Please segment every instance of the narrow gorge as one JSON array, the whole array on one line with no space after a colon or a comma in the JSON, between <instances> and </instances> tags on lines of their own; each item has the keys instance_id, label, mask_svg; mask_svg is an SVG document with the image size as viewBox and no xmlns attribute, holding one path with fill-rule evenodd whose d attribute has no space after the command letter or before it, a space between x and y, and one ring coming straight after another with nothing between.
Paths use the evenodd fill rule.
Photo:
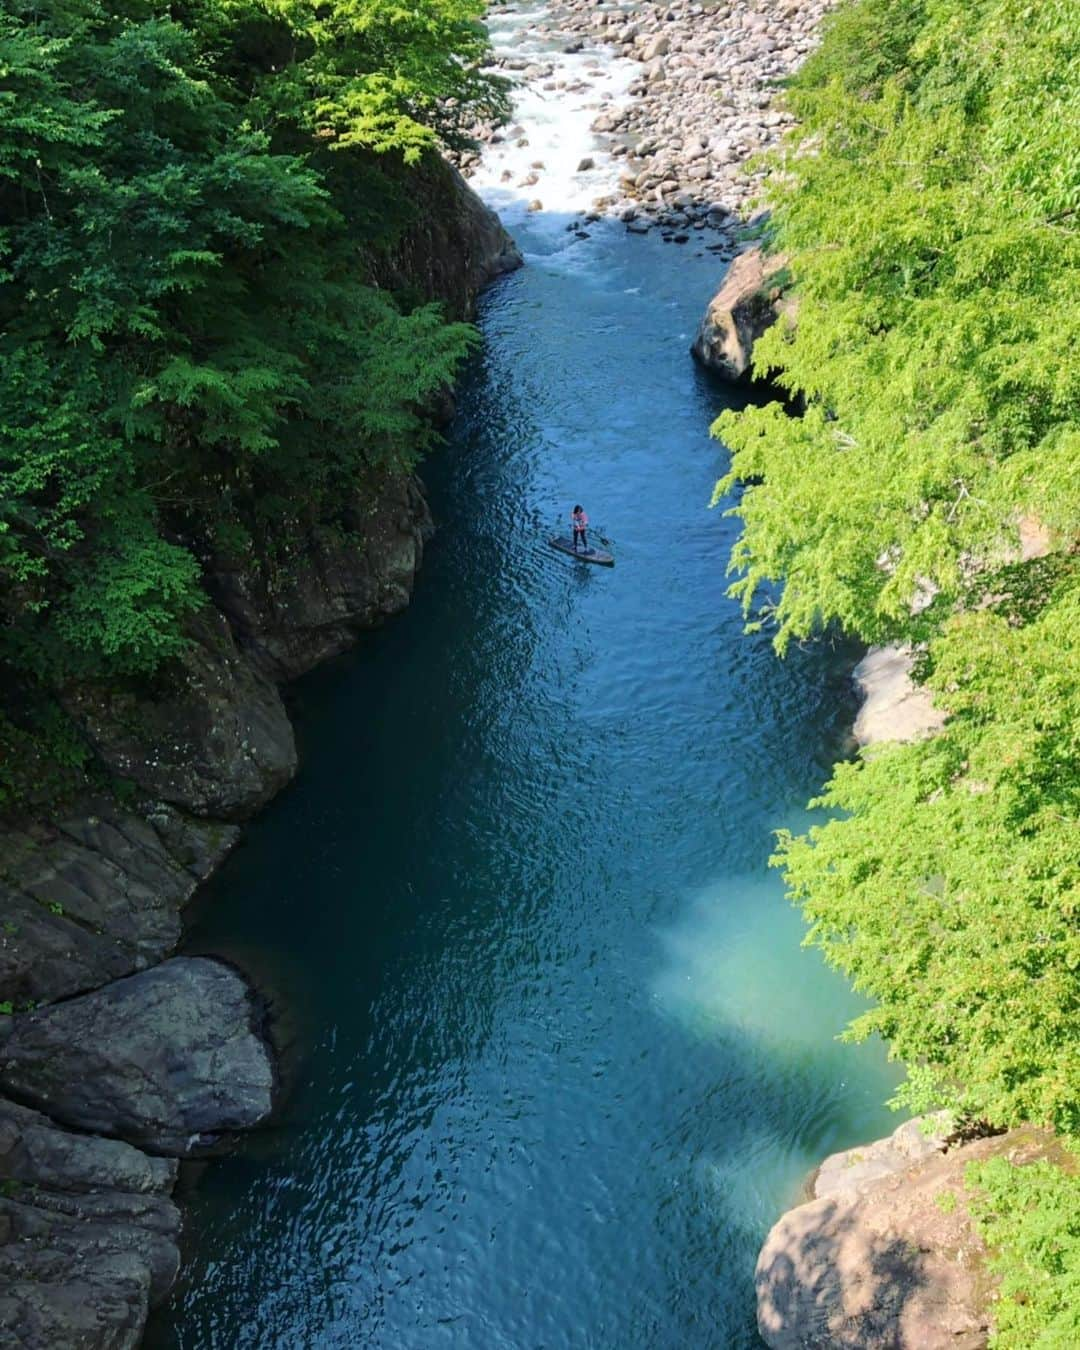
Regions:
<instances>
[{"instance_id":1,"label":"narrow gorge","mask_svg":"<svg viewBox=\"0 0 1080 1350\"><path fill-rule=\"evenodd\" d=\"M884 844L851 861L827 831L868 811L856 774L941 746L922 795L897 780L904 804L983 795L983 752L957 750L967 668L938 651L945 607L1022 631L1075 557L1075 522L1010 483L1002 530L949 535L984 493L968 460L923 477L914 510L898 481L876 524L928 532L906 555L816 504L818 420L847 452L847 404L812 381L853 337L812 339L831 302L862 293L812 271L821 219L793 216L773 153L815 107L780 95L822 41L856 33L875 94L917 27L899 0L858 0L828 29L829 0L457 5L404 15L378 4L271 10L244 0L242 17L214 17L199 61L137 6L87 25L120 24L106 68L118 111L46 135L89 145L155 89L172 110L211 98L194 73L225 60L213 100L250 96L262 125L238 117L220 164L188 192L167 176L139 189L160 229L158 193L173 195L231 241L169 253L181 354L122 390L124 434L162 454L149 486L163 553L189 552L196 596L177 607L182 638L146 667L28 662L22 631L66 634L63 603L43 579L83 547L77 530L10 568L0 785L0 1343L30 1350L287 1346L447 1346L987 1347L1002 1277L989 1224L1010 1213L1007 1186L980 1208L971 1178L1074 1177L1067 1125L1071 1059L1029 1111L991 1093L936 1114L942 1092L890 1058L896 1007L846 956L830 878L868 886ZM54 528L48 478L12 471L3 484L29 501L0 518L19 540ZM546 547L578 501L615 568L587 568ZM349 53L404 27L399 95ZM245 164L269 147L284 163L275 198L250 207ZM183 308L225 258L219 304L244 316L235 345L216 312ZM137 305L129 329L103 332L110 352L161 336ZM945 854L910 880L915 893L949 893ZM135 587L142 615L168 607L166 564L160 586ZM982 1034L988 1022L974 984L956 996ZM287 338L257 317L275 287ZM1025 971L1063 939L1046 920ZM881 250L869 244L858 263L873 291ZM1068 997L1047 1041L1070 1046ZM1002 916L980 959L990 985ZM228 203L281 225L234 224ZM205 148L179 115L177 146ZM869 1019L871 1033L842 1045L844 1027ZM67 448L68 417L41 433ZM31 382L16 352L12 390ZM840 561L814 553L814 528Z\"/></svg>"}]
</instances>

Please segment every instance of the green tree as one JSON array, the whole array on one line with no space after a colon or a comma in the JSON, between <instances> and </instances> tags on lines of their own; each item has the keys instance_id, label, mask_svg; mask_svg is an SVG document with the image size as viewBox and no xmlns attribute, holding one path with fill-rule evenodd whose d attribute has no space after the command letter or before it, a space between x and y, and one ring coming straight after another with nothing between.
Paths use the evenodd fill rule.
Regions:
<instances>
[{"instance_id":1,"label":"green tree","mask_svg":"<svg viewBox=\"0 0 1080 1350\"><path fill-rule=\"evenodd\" d=\"M473 335L429 305L406 309L369 281L377 257L413 219L408 169L480 112L499 114L506 91L479 69L486 50L476 0L420 0L409 7L366 2L313 5L300 0L193 0L165 11L143 0L1 0L0 19L0 679L8 690L8 712L49 706L48 692L74 676L146 677L179 649L186 615L203 603L199 561L225 537L271 548L272 538L341 511L364 485L410 468L431 440L424 404L450 380Z\"/></svg>"},{"instance_id":2,"label":"green tree","mask_svg":"<svg viewBox=\"0 0 1080 1350\"><path fill-rule=\"evenodd\" d=\"M733 452L716 500L733 493L742 528L733 556L734 588L754 623L774 624L777 647L836 623L870 641L912 641L923 651L922 673L948 718L944 732L930 742L882 748L838 768L821 801L835 814L801 838L782 836L778 859L811 924L809 938L876 1003L852 1034L882 1033L910 1071L900 1099L915 1108L944 1103L999 1123L1032 1120L1080 1129L1080 1017L1077 820L1080 803L1080 578L1074 556L1080 510L1080 32L1072 0L1030 6L1013 0L862 0L841 8L787 96L801 123L774 161L768 243L786 254L798 299L797 323L781 321L759 342L754 361L805 403L805 415L790 417L778 403L721 416L715 430ZM1020 527L1042 531L1051 557L1020 562Z\"/></svg>"}]
</instances>

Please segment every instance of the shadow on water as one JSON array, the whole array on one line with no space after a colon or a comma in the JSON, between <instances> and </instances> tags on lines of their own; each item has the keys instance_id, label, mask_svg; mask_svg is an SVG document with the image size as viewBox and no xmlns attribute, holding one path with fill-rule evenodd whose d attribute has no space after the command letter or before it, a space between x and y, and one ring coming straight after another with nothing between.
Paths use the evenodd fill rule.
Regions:
<instances>
[{"instance_id":1,"label":"shadow on water","mask_svg":"<svg viewBox=\"0 0 1080 1350\"><path fill-rule=\"evenodd\" d=\"M859 1005L801 944L802 926L766 865L774 828L795 822L843 745L848 714L844 655L819 646L777 661L765 636L745 636L723 572L737 523L706 507L726 458L706 428L733 396L692 365L686 349L720 269L711 259L602 224L577 241L550 218L531 222L520 238L529 266L496 285L482 305L486 344L465 375L448 445L425 469L439 525L411 609L292 691L305 770L261 818L193 911L190 949L227 954L273 991L292 1051L292 1092L276 1124L188 1180L189 1244L185 1283L151 1327L151 1346L341 1346L754 1346L752 1268L761 1237L822 1154L883 1131L892 1079L879 1047L841 1048L833 1039ZM615 545L617 567L603 572L558 555L543 540L578 499Z\"/></svg>"}]
</instances>

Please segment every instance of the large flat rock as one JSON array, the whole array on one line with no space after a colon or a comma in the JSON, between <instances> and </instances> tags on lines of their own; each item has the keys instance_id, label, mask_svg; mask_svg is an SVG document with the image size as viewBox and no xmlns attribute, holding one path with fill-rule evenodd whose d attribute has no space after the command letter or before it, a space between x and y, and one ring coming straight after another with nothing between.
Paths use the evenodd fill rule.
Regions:
<instances>
[{"instance_id":1,"label":"large flat rock","mask_svg":"<svg viewBox=\"0 0 1080 1350\"><path fill-rule=\"evenodd\" d=\"M882 1178L906 1169L944 1152L951 1125L951 1118L947 1112L935 1116L911 1119L903 1123L887 1138L830 1155L814 1175L812 1188L814 1198L837 1197L852 1198Z\"/></svg>"},{"instance_id":2,"label":"large flat rock","mask_svg":"<svg viewBox=\"0 0 1080 1350\"><path fill-rule=\"evenodd\" d=\"M274 1073L269 1050L257 1030L251 991L239 973L213 959L181 957L83 996L11 1019L6 1041L0 1047L0 1086L69 1126L125 1140L156 1153L183 1156L211 1148L223 1133L255 1127L269 1115L273 1105Z\"/></svg>"},{"instance_id":3,"label":"large flat rock","mask_svg":"<svg viewBox=\"0 0 1080 1350\"><path fill-rule=\"evenodd\" d=\"M769 1234L758 1258L755 1277L759 1332L770 1350L984 1350L990 1334L995 1281L984 1266L985 1249L968 1210L964 1176L968 1163L1004 1155L1019 1165L1045 1157L1060 1161L1060 1149L1052 1135L1029 1127L939 1153L913 1136L856 1151L855 1166L870 1160L883 1164L890 1153L894 1169L876 1177L866 1172L852 1185L835 1185L842 1163L825 1172L824 1194L785 1213Z\"/></svg>"},{"instance_id":4,"label":"large flat rock","mask_svg":"<svg viewBox=\"0 0 1080 1350\"><path fill-rule=\"evenodd\" d=\"M193 819L158 801L124 807L109 797L91 795L57 813L52 819L6 824L0 831L0 910L4 919L0 941L0 998L19 1007L67 998L141 970L173 953L180 938L183 908L199 883L214 871L235 843L238 831L234 826Z\"/></svg>"}]
</instances>

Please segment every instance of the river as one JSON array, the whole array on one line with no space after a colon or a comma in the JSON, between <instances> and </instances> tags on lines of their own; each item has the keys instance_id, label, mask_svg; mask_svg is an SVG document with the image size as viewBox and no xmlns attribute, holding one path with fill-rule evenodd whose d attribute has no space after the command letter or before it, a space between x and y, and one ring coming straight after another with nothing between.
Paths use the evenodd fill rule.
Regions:
<instances>
[{"instance_id":1,"label":"river","mask_svg":"<svg viewBox=\"0 0 1080 1350\"><path fill-rule=\"evenodd\" d=\"M821 645L777 660L765 636L745 636L723 572L737 523L707 505L726 456L706 428L730 396L694 367L686 349L720 268L694 241L683 249L603 223L575 237L565 196L537 214L501 201L528 264L487 293L480 316L486 344L465 375L449 440L425 471L439 527L409 611L292 691L305 766L299 781L260 818L196 909L189 947L233 956L272 989L292 1044L292 1091L279 1124L186 1179L189 1247L185 1282L150 1330L151 1347L424 1347L756 1347L752 1276L759 1241L825 1153L886 1132L895 1122L883 1106L896 1078L879 1045L841 1047L834 1038L859 1003L801 942L803 927L767 862L774 828L795 824L843 746L852 711L843 656ZM544 545L579 500L618 556L612 571L580 565ZM550 141L585 134L564 109L547 130Z\"/></svg>"}]
</instances>

